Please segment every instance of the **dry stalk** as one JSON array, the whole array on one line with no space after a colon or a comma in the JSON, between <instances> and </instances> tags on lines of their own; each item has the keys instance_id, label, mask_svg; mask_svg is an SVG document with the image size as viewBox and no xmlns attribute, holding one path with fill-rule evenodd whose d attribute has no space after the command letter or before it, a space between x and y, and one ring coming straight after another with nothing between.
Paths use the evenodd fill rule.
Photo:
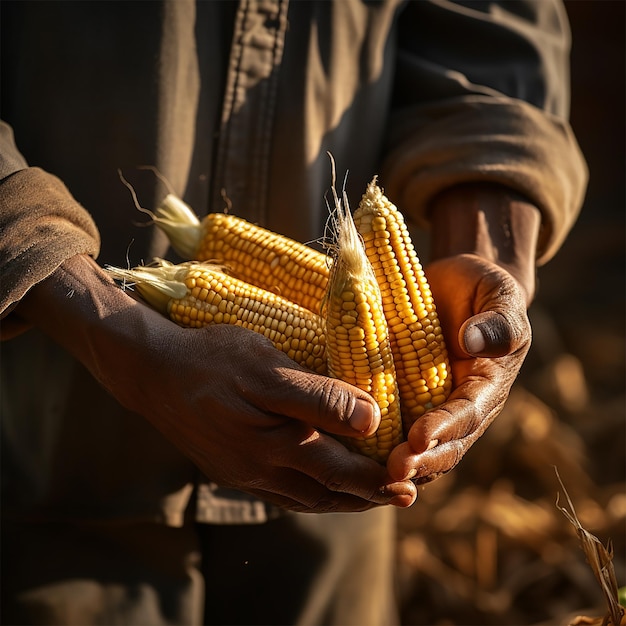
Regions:
<instances>
[{"instance_id":1,"label":"dry stalk","mask_svg":"<svg viewBox=\"0 0 626 626\"><path fill-rule=\"evenodd\" d=\"M568 503L569 509L559 505L559 495L557 494L556 505L575 528L583 551L595 577L600 585L608 606L608 610L601 622L602 626L626 626L626 620L625 609L620 605L618 597L618 586L613 563L613 550L610 540L605 548L598 538L586 530L581 524L577 517L573 504L557 470L555 466L555 472Z\"/></svg>"}]
</instances>

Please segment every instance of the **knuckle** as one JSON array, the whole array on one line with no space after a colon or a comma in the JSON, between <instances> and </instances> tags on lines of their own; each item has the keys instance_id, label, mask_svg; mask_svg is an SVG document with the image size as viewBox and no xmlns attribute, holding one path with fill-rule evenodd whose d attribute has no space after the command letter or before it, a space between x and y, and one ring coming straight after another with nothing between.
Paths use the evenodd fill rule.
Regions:
<instances>
[{"instance_id":1,"label":"knuckle","mask_svg":"<svg viewBox=\"0 0 626 626\"><path fill-rule=\"evenodd\" d=\"M326 466L317 478L318 482L327 490L333 492L341 492L346 491L347 487L348 487L347 482L340 469L330 466Z\"/></svg>"},{"instance_id":2,"label":"knuckle","mask_svg":"<svg viewBox=\"0 0 626 626\"><path fill-rule=\"evenodd\" d=\"M463 441L455 440L441 446L437 446L435 454L435 458L430 457L430 459L417 467L417 475L412 480L413 484L420 485L432 482L440 478L451 471L459 464L463 457L467 447Z\"/></svg>"},{"instance_id":3,"label":"knuckle","mask_svg":"<svg viewBox=\"0 0 626 626\"><path fill-rule=\"evenodd\" d=\"M321 381L319 399L319 415L322 417L335 417L344 422L351 411L353 400L347 392L346 388L335 380L324 376Z\"/></svg>"}]
</instances>

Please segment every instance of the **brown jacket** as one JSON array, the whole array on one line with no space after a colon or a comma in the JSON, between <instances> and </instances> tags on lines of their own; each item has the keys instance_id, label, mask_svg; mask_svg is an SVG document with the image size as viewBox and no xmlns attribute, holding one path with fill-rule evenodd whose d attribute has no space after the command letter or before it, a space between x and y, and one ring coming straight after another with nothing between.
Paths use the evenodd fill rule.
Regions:
<instances>
[{"instance_id":1,"label":"brown jacket","mask_svg":"<svg viewBox=\"0 0 626 626\"><path fill-rule=\"evenodd\" d=\"M567 121L569 33L563 7L555 1L487 3L454 3L346 0L332 1L242 0L238 3L179 0L132 2L5 2L3 6L2 116L7 124L0 124L0 246L2 335L15 338L2 343L4 499L4 512L33 516L152 519L180 525L196 478L194 468L138 416L129 414L99 388L79 364L35 331L24 332L14 308L24 293L70 256L83 252L115 265L135 264L168 252L164 238L145 226L119 178L118 169L132 182L144 207L153 207L166 192L152 172L138 167L153 164L198 213L223 210L226 196L234 213L306 242L321 238L327 214L323 196L330 183L329 151L334 155L341 177L347 169L347 195L355 204L371 176L377 174L388 195L415 224L428 229L428 206L435 193L461 182L485 180L506 184L530 198L543 212L538 264L550 259L566 236L581 207L587 179L586 167ZM214 492L205 485L199 492L198 518L211 521L264 519L266 507L253 501L217 507ZM32 393L32 381L37 379L40 393Z\"/></svg>"}]
</instances>

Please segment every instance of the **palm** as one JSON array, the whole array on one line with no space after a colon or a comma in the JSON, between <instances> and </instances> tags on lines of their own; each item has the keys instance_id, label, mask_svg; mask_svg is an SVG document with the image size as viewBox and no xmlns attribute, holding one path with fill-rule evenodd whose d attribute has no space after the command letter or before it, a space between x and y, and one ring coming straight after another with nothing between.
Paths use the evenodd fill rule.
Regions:
<instances>
[{"instance_id":1,"label":"palm","mask_svg":"<svg viewBox=\"0 0 626 626\"><path fill-rule=\"evenodd\" d=\"M447 402L420 418L409 431L406 443L400 445L391 455L388 465L391 475L396 478L406 476L412 469L416 482L428 482L451 470L500 412L530 346L530 331L523 292L518 283L503 269L474 255L461 255L436 261L426 269L448 347L453 378L453 390Z\"/></svg>"}]
</instances>

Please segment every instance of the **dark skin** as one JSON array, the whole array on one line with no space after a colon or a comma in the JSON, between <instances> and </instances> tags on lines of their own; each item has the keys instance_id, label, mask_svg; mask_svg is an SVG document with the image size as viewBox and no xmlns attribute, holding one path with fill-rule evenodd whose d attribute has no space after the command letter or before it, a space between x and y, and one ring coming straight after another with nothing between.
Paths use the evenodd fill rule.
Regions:
<instances>
[{"instance_id":1,"label":"dark skin","mask_svg":"<svg viewBox=\"0 0 626 626\"><path fill-rule=\"evenodd\" d=\"M486 184L473 184L454 188L439 196L432 205L433 261L427 268L427 274L448 347L454 386L453 392L444 404L421 417L411 428L405 442L392 451L387 464L391 476L398 480L410 476L418 484L432 481L454 468L502 409L531 344L531 328L526 312L535 292L535 254L541 216L537 208L520 196L504 188Z\"/></svg>"},{"instance_id":2,"label":"dark skin","mask_svg":"<svg viewBox=\"0 0 626 626\"><path fill-rule=\"evenodd\" d=\"M325 432L349 437L374 433L381 416L369 395L348 384L303 370L259 335L241 328L214 326L199 330L181 328L123 292L93 260L81 255L69 259L53 275L30 290L19 305L19 314L75 355L120 403L143 416L197 465L206 476L221 485L236 488L290 510L312 512L359 511L382 505L409 506L418 498L415 483L428 482L453 468L501 409L529 347L531 334L525 311L534 291L535 244L540 220L536 207L496 186L474 186L452 189L432 203L434 257L427 271L449 348L456 387L449 401L421 418L410 430L407 441L393 450L386 467L350 451Z\"/></svg>"}]
</instances>

